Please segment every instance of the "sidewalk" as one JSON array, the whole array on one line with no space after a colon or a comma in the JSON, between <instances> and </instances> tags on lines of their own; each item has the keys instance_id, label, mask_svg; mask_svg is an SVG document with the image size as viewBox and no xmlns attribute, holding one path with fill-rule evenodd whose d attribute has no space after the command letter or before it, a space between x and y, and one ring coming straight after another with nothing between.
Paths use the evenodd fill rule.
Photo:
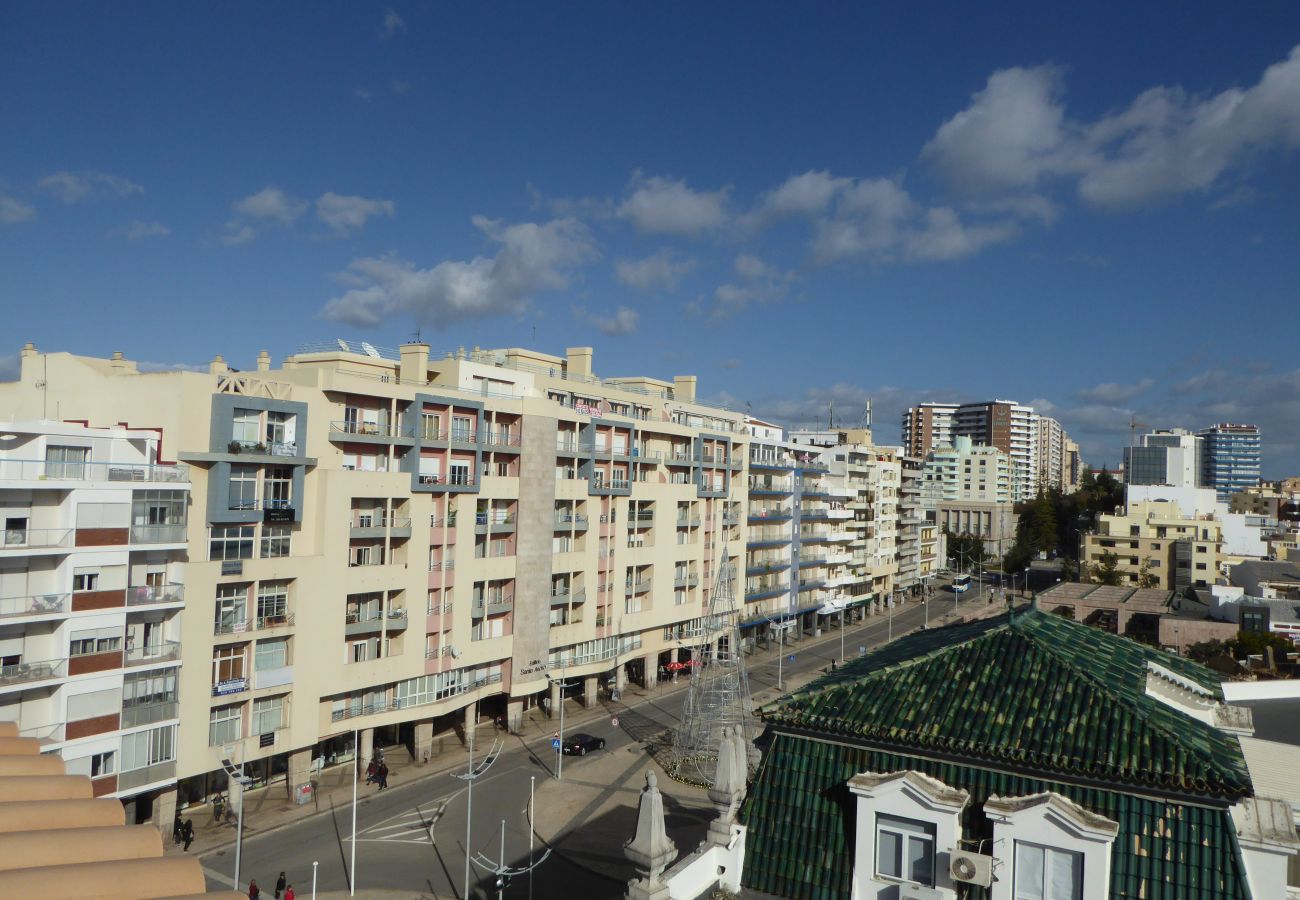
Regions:
<instances>
[{"instance_id":1,"label":"sidewalk","mask_svg":"<svg viewBox=\"0 0 1300 900\"><path fill-rule=\"evenodd\" d=\"M246 792L245 839L263 835L352 802L351 763L345 763L321 771L312 804L293 805L282 782ZM539 834L547 838L567 834L576 825L563 811L584 809L583 819L612 813L614 805L633 807L644 781L644 771L655 764L644 756L641 747L634 747L632 757L612 752L627 768L610 772L611 780L579 791L579 783L566 778L563 785L576 789L571 793L561 792L561 801L547 805L554 813L537 824ZM451 746L433 754L426 765L416 766L403 745L382 748L390 768L390 789L447 773L465 766L466 756L463 745L451 741ZM590 710L570 699L564 711L567 732L642 702L685 691L690 678L681 678L675 683L666 682L649 689L628 682L618 704L603 700ZM189 853L204 856L235 843L236 825L214 823L211 803L181 811L182 818L193 819L195 838ZM834 623L817 638L807 637L784 645L785 654L804 655L816 650L827 662L808 672L783 678L785 692L792 691L821 675L832 658L838 658L840 634ZM592 832L610 844L610 848L576 851L579 865L589 852L593 867L603 872L617 854L618 866L622 865L621 846L632 835L619 830L620 823L611 823L615 827L584 830L584 846L589 846ZM549 718L538 708L525 713L522 729L506 744L506 753L525 743L542 745L558 727L558 715ZM683 826L694 819L691 789L660 777L660 786L681 804ZM978 597L960 602L962 617L975 617L1003 609L997 602L989 606ZM486 718L476 727L476 747L486 748L499 733ZM747 656L747 665L752 667L776 660L776 646ZM755 708L781 695L774 687L756 689L751 685ZM882 615L846 626L846 633L883 621ZM165 855L185 853L164 834ZM363 783L358 786L358 797L368 796L378 789ZM931 618L932 628L952 621L951 611L941 620L936 616ZM856 644L844 648L849 658L857 656ZM643 744L649 735L635 734ZM907 632L896 628L895 639ZM903 606L916 606L917 600Z\"/></svg>"}]
</instances>

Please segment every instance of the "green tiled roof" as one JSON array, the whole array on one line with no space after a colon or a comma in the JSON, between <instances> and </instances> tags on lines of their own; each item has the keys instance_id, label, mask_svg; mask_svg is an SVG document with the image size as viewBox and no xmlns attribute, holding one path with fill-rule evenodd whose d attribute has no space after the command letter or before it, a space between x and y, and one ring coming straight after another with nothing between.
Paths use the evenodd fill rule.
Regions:
<instances>
[{"instance_id":1,"label":"green tiled roof","mask_svg":"<svg viewBox=\"0 0 1300 900\"><path fill-rule=\"evenodd\" d=\"M770 723L857 740L898 752L927 751L1043 777L1079 776L1116 786L1228 799L1250 794L1250 781L1237 739L1144 693L1150 660L1222 698L1219 678L1209 670L1175 656L1050 614L1032 611L916 633L884 647L763 708L759 714Z\"/></svg>"},{"instance_id":2,"label":"green tiled roof","mask_svg":"<svg viewBox=\"0 0 1300 900\"><path fill-rule=\"evenodd\" d=\"M972 794L962 817L963 839L992 839L992 826L981 811L989 795L1024 796L1050 789L1118 823L1120 829L1112 847L1111 900L1244 900L1249 894L1228 811L993 771L973 765L959 765L778 732L764 758L740 816L748 828L743 886L793 900L840 900L851 895L855 805L846 783L856 773L917 770ZM972 886L965 895L970 900L988 900L987 890Z\"/></svg>"}]
</instances>

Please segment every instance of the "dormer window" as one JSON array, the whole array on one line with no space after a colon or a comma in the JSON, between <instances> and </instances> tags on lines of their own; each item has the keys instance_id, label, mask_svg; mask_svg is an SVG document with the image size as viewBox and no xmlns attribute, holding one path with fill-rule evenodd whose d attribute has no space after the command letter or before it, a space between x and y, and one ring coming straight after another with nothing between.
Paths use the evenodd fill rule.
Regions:
<instances>
[{"instance_id":1,"label":"dormer window","mask_svg":"<svg viewBox=\"0 0 1300 900\"><path fill-rule=\"evenodd\" d=\"M876 814L876 874L899 880L927 886L934 886L935 842L935 824L884 814Z\"/></svg>"}]
</instances>

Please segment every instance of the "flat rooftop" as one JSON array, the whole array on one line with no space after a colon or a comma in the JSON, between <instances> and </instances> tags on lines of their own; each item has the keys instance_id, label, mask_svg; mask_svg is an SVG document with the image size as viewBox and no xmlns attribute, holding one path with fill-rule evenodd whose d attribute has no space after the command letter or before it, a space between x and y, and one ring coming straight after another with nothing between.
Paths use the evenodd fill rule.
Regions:
<instances>
[{"instance_id":1,"label":"flat rooftop","mask_svg":"<svg viewBox=\"0 0 1300 900\"><path fill-rule=\"evenodd\" d=\"M1174 592L1165 590L1103 585L1089 583L1061 582L1038 594L1040 603L1057 602L1080 603L1117 608L1126 605L1148 609L1166 608Z\"/></svg>"}]
</instances>

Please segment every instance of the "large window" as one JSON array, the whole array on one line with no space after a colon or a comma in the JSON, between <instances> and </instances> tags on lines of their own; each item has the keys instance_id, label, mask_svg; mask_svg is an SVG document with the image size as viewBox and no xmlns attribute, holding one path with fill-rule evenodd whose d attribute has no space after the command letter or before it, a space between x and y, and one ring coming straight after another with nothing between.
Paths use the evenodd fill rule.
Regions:
<instances>
[{"instance_id":1,"label":"large window","mask_svg":"<svg viewBox=\"0 0 1300 900\"><path fill-rule=\"evenodd\" d=\"M878 875L933 887L935 878L935 825L904 818L880 814L877 817L877 840L876 867Z\"/></svg>"},{"instance_id":2,"label":"large window","mask_svg":"<svg viewBox=\"0 0 1300 900\"><path fill-rule=\"evenodd\" d=\"M259 584L257 602L257 621L258 627L265 627L273 625L285 624L287 620L288 594L288 581L270 581Z\"/></svg>"},{"instance_id":3,"label":"large window","mask_svg":"<svg viewBox=\"0 0 1300 900\"><path fill-rule=\"evenodd\" d=\"M214 634L228 634L243 631L246 626L247 618L246 612L248 584L219 584L216 590L216 599L214 617Z\"/></svg>"},{"instance_id":4,"label":"large window","mask_svg":"<svg viewBox=\"0 0 1300 900\"><path fill-rule=\"evenodd\" d=\"M210 711L209 745L215 747L236 742L242 738L242 704L234 704L226 706L216 707Z\"/></svg>"},{"instance_id":5,"label":"large window","mask_svg":"<svg viewBox=\"0 0 1300 900\"><path fill-rule=\"evenodd\" d=\"M291 526L283 524L263 524L262 529L260 557L265 558L273 558L290 556Z\"/></svg>"},{"instance_id":6,"label":"large window","mask_svg":"<svg viewBox=\"0 0 1300 900\"><path fill-rule=\"evenodd\" d=\"M1013 900L1082 900L1083 854L1016 840Z\"/></svg>"},{"instance_id":7,"label":"large window","mask_svg":"<svg viewBox=\"0 0 1300 900\"><path fill-rule=\"evenodd\" d=\"M213 685L233 680L241 679L246 677L246 645L234 645L214 648L213 657Z\"/></svg>"},{"instance_id":8,"label":"large window","mask_svg":"<svg viewBox=\"0 0 1300 900\"><path fill-rule=\"evenodd\" d=\"M288 665L288 638L260 641L256 644L254 669L260 672L283 668Z\"/></svg>"},{"instance_id":9,"label":"large window","mask_svg":"<svg viewBox=\"0 0 1300 900\"><path fill-rule=\"evenodd\" d=\"M228 502L228 508L232 510L248 510L257 508L257 485L258 467L254 465L242 464L235 464L230 467L230 472Z\"/></svg>"},{"instance_id":10,"label":"large window","mask_svg":"<svg viewBox=\"0 0 1300 900\"><path fill-rule=\"evenodd\" d=\"M168 761L175 760L175 724L145 731L122 736L122 771L129 771Z\"/></svg>"},{"instance_id":11,"label":"large window","mask_svg":"<svg viewBox=\"0 0 1300 900\"><path fill-rule=\"evenodd\" d=\"M53 479L80 479L84 477L88 450L83 447L70 447L48 446L46 450L46 477Z\"/></svg>"},{"instance_id":12,"label":"large window","mask_svg":"<svg viewBox=\"0 0 1300 900\"><path fill-rule=\"evenodd\" d=\"M236 525L234 526L212 526L210 537L210 560L215 561L243 559L253 558L254 530L253 525Z\"/></svg>"},{"instance_id":13,"label":"large window","mask_svg":"<svg viewBox=\"0 0 1300 900\"><path fill-rule=\"evenodd\" d=\"M121 633L119 627L110 627L72 632L70 642L70 656L76 656L117 651L121 650Z\"/></svg>"},{"instance_id":14,"label":"large window","mask_svg":"<svg viewBox=\"0 0 1300 900\"><path fill-rule=\"evenodd\" d=\"M281 455L293 455L296 451L296 414L279 411L271 411L267 413L266 436L266 441L271 453Z\"/></svg>"},{"instance_id":15,"label":"large window","mask_svg":"<svg viewBox=\"0 0 1300 900\"><path fill-rule=\"evenodd\" d=\"M252 710L252 724L251 733L260 735L274 732L283 726L284 697L272 697L254 700Z\"/></svg>"},{"instance_id":16,"label":"large window","mask_svg":"<svg viewBox=\"0 0 1300 900\"><path fill-rule=\"evenodd\" d=\"M129 708L177 701L176 669L172 668L134 675L128 675L124 680L122 691L122 707Z\"/></svg>"},{"instance_id":17,"label":"large window","mask_svg":"<svg viewBox=\"0 0 1300 900\"><path fill-rule=\"evenodd\" d=\"M291 467L283 466L275 466L267 469L265 476L265 494L264 507L271 509L287 509L292 507L291 491L293 472Z\"/></svg>"},{"instance_id":18,"label":"large window","mask_svg":"<svg viewBox=\"0 0 1300 900\"><path fill-rule=\"evenodd\" d=\"M256 410L236 408L233 413L232 430L232 440L247 444L254 445L260 442L260 411Z\"/></svg>"},{"instance_id":19,"label":"large window","mask_svg":"<svg viewBox=\"0 0 1300 900\"><path fill-rule=\"evenodd\" d=\"M137 526L185 524L186 492L163 490L136 490L132 496L132 524Z\"/></svg>"}]
</instances>

